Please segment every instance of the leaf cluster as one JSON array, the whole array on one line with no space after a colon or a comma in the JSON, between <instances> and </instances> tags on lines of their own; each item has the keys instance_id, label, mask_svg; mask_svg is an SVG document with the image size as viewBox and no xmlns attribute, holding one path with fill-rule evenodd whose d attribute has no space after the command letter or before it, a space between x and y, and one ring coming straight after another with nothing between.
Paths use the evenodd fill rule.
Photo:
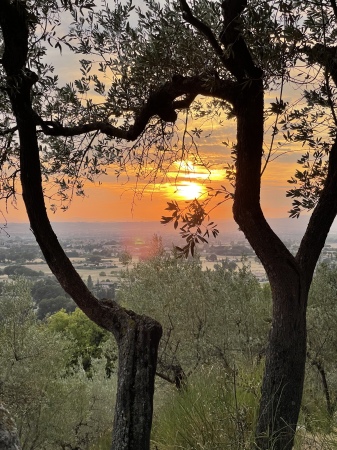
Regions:
<instances>
[{"instance_id":1,"label":"leaf cluster","mask_svg":"<svg viewBox=\"0 0 337 450\"><path fill-rule=\"evenodd\" d=\"M171 216L162 216L161 220L161 224L167 224L173 222L174 228L177 229L179 225L179 221L183 223L179 232L182 238L187 241L185 247L176 247L179 257L185 257L187 258L190 253L194 256L196 244L201 243L207 243L210 235L211 235L215 238L219 232L217 226L214 222L210 222L205 226L204 221L208 215L202 203L196 199L188 203L186 208L182 210L178 203L176 201L168 202L168 206L166 210L171 211Z\"/></svg>"},{"instance_id":2,"label":"leaf cluster","mask_svg":"<svg viewBox=\"0 0 337 450\"><path fill-rule=\"evenodd\" d=\"M171 364L180 365L187 376L198 367L218 362L230 371L239 360L254 358L263 348L266 340L270 314L270 291L261 286L251 272L248 263L243 260L236 270L225 264L218 264L214 270L204 270L198 260L177 259L170 254L163 257L140 262L131 270L126 273L118 294L118 299L123 305L136 311L141 311L157 319L163 326L163 336L160 349L160 361L163 369ZM258 310L257 315L251 313Z\"/></svg>"},{"instance_id":3,"label":"leaf cluster","mask_svg":"<svg viewBox=\"0 0 337 450\"><path fill-rule=\"evenodd\" d=\"M6 283L0 297L0 396L15 418L23 448L34 450L45 448L87 448L111 428L110 418L112 413L114 391L113 382L106 377L104 360L92 362L91 380L80 366L69 370L69 364L72 353L75 349L74 342L60 332L36 320L33 302L30 293L31 283L22 278L12 283Z\"/></svg>"},{"instance_id":4,"label":"leaf cluster","mask_svg":"<svg viewBox=\"0 0 337 450\"><path fill-rule=\"evenodd\" d=\"M298 162L304 170L296 170L295 175L287 182L296 186L295 187L287 191L286 195L293 199L292 206L290 213L290 217L295 218L299 217L301 210L310 210L314 208L324 185L327 171L327 164L324 160L324 153L321 151L314 151L311 158L310 152L305 153Z\"/></svg>"}]
</instances>

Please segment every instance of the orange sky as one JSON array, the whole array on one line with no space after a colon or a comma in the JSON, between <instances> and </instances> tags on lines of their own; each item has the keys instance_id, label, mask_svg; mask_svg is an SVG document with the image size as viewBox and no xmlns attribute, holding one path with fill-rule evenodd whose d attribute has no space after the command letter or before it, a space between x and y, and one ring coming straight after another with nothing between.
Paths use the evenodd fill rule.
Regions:
<instances>
[{"instance_id":1,"label":"orange sky","mask_svg":"<svg viewBox=\"0 0 337 450\"><path fill-rule=\"evenodd\" d=\"M183 199L182 194L200 195L191 188L191 183L196 183L216 188L224 182L224 169L226 162L230 162L229 149L221 143L226 140L235 141L235 121L226 122L220 127L213 122L207 122L203 124L203 128L213 132L206 138L201 138L199 142L199 152L211 166L211 173L208 178L204 169L200 173L200 168L191 168L190 175L181 170L179 175L173 169L169 177L172 181L171 189L164 183L160 186L147 185L140 179L138 186L139 190L143 192L141 196L134 193L135 185L132 175L127 183L121 179L117 180L112 169L95 184L87 184L86 189L87 197L81 198L75 197L68 210L64 212L60 210L55 213L50 212L51 221L130 221L159 220L165 212L166 202L174 199L179 200ZM270 163L263 176L261 197L262 205L266 216L271 218L286 217L291 205L291 201L285 197L285 191L291 187L286 181L294 174L296 161L302 153L303 149L298 152L292 151ZM66 47L60 57L58 50L51 49L49 59L55 64L56 70L60 75L60 83L69 82L76 78L76 63L73 54L68 53ZM2 204L0 208L8 222L27 222L27 217L22 201L18 198L17 207ZM227 219L232 216L230 202L226 202L212 212L211 218L216 220ZM278 93L274 92L271 96L266 98L266 107L270 101L274 101ZM269 147L270 137L267 132L266 137L265 152ZM291 99L291 95L284 95L283 100L287 101ZM290 151L290 147L282 147L282 152Z\"/></svg>"},{"instance_id":2,"label":"orange sky","mask_svg":"<svg viewBox=\"0 0 337 450\"><path fill-rule=\"evenodd\" d=\"M222 127L212 124L212 133L205 138L201 138L198 143L200 156L210 165L210 172L199 166L194 166L191 162L186 168L186 162L178 162L171 166L170 170L161 181L160 176L156 185L146 184L145 180L138 179L138 192L135 194L135 177L129 171L128 179L121 177L117 180L113 167L95 183L87 182L85 188L86 198L74 197L67 211L59 210L55 213L49 211L50 219L55 222L88 221L160 221L161 216L166 214L165 209L168 201L175 200L183 202L199 196L209 186L216 190L221 184L226 184L225 179L225 164L231 161L229 154L231 150L221 143L227 139L231 142L235 141L235 121L224 123ZM285 197L286 190L291 186L285 181L294 175L297 160L303 152L302 147L297 150L285 146L275 152L281 156L269 163L262 179L261 201L263 209L267 218L274 218L287 217L291 204L290 200ZM18 203L16 208L9 204L6 212L5 203L1 209L8 222L27 222L27 217L22 201L18 195ZM211 220L228 219L232 217L230 200L212 211ZM266 134L265 152L267 151L270 139ZM47 209L51 207L46 199ZM218 196L216 202L220 201L222 197ZM199 191L194 189L199 186Z\"/></svg>"},{"instance_id":3,"label":"orange sky","mask_svg":"<svg viewBox=\"0 0 337 450\"><path fill-rule=\"evenodd\" d=\"M55 213L49 212L50 220L56 221L159 221L162 215L165 214L166 202L171 200L184 201L201 193L195 190L195 186L199 186L200 192L206 186L210 186L215 189L223 183L225 161L229 161L227 155L228 151L222 144L209 142L200 146L200 152L214 162L214 168L209 176L206 170L198 167L192 168L189 174L181 170L179 174L173 171L169 174L172 181L171 185L166 182L159 185L146 185L144 181L138 182L138 188L142 193L135 194L135 184L132 177L127 181L117 180L112 169L111 174L100 178L101 183L86 183L86 198L75 197L70 205L68 210L64 212L59 210ZM266 216L271 218L286 217L291 205L290 200L285 197L285 192L290 186L286 181L294 172L294 163L300 154L296 152L284 156L270 163L262 179L262 187L261 200ZM5 204L2 209L8 222L26 222L27 218L23 204L19 197L17 209L8 204L8 212L5 211ZM231 218L231 202L229 201L212 211L211 218L217 220ZM215 132L220 135L224 132L219 129ZM218 195L217 202L221 199Z\"/></svg>"},{"instance_id":4,"label":"orange sky","mask_svg":"<svg viewBox=\"0 0 337 450\"><path fill-rule=\"evenodd\" d=\"M225 122L220 126L213 123L204 123L203 127L206 132L207 137L201 137L198 142L199 155L210 165L210 172L199 166L194 166L191 162L187 168L185 162L174 163L160 184L160 176L157 185L146 184L145 180L138 179L138 193L135 194L135 178L131 172L128 173L128 179L121 177L117 180L113 167L107 170L108 174L100 178L95 184L87 182L85 188L86 198L74 197L66 212L60 209L55 213L49 212L50 220L59 222L81 221L160 221L161 215L166 214L167 201L174 200L183 202L199 196L202 191L206 191L206 185L216 189L222 184L226 184L225 179L225 164L231 161L229 154L231 150L222 143L228 140L231 144L235 139L235 121ZM291 207L291 201L285 196L286 190L290 188L287 179L294 175L297 160L303 152L303 147L298 149L282 146L278 151L275 147L277 159L269 163L262 179L261 203L267 218L280 218L288 217L287 213ZM4 202L1 209L8 222L27 222L27 217L22 201L18 196L17 208L8 205L7 212ZM227 202L212 211L211 219L216 220L232 218L231 202ZM270 137L266 132L265 153L268 149L270 144ZM195 186L199 186L199 191L195 191ZM48 210L50 205L46 199ZM208 134L211 128L213 133ZM222 199L218 196L217 201Z\"/></svg>"}]
</instances>

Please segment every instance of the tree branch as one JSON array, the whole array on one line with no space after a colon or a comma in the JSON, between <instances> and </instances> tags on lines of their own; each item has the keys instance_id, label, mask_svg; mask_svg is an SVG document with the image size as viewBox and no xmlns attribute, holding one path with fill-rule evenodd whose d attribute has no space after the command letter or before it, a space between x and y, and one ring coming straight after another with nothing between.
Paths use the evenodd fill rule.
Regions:
<instances>
[{"instance_id":1,"label":"tree branch","mask_svg":"<svg viewBox=\"0 0 337 450\"><path fill-rule=\"evenodd\" d=\"M317 204L313 211L306 231L303 237L297 253L296 258L305 273L311 278L319 256L324 246L326 238L333 222L337 214L337 198L336 194L337 190L337 138L330 149L328 168L328 172L324 186Z\"/></svg>"},{"instance_id":2,"label":"tree branch","mask_svg":"<svg viewBox=\"0 0 337 450\"><path fill-rule=\"evenodd\" d=\"M193 15L186 1L187 0L180 0L180 4L183 12L183 16L184 20L190 24L206 37L209 42L217 55L218 55L223 62L227 59L226 58L221 46L211 30L208 26Z\"/></svg>"},{"instance_id":3,"label":"tree branch","mask_svg":"<svg viewBox=\"0 0 337 450\"><path fill-rule=\"evenodd\" d=\"M222 9L224 21L223 29L220 35L221 42L229 52L226 63L226 67L240 82L247 78L252 79L260 79L263 75L263 70L256 66L254 62L244 39L241 32L240 15L244 10L247 5L247 0L224 0L222 3Z\"/></svg>"},{"instance_id":4,"label":"tree branch","mask_svg":"<svg viewBox=\"0 0 337 450\"><path fill-rule=\"evenodd\" d=\"M18 75L19 71L25 67L28 50L28 36L29 34L27 18L27 13L23 2L19 1L11 2L8 0L0 0L0 26L2 30L4 40L6 43L2 59L2 65L6 67L7 76Z\"/></svg>"},{"instance_id":5,"label":"tree branch","mask_svg":"<svg viewBox=\"0 0 337 450\"><path fill-rule=\"evenodd\" d=\"M248 2L244 1L239 2L231 0L224 1L222 5L224 17L224 25L222 33L220 35L220 39L226 50L225 52L210 28L203 22L194 16L186 0L180 0L181 7L183 12L183 18L196 29L205 36L227 70L240 81L243 81L246 77L251 78L260 78L263 71L255 66L248 49L239 31L238 24L238 20L239 16Z\"/></svg>"},{"instance_id":6,"label":"tree branch","mask_svg":"<svg viewBox=\"0 0 337 450\"><path fill-rule=\"evenodd\" d=\"M328 234L332 224L337 214L337 199L336 195L337 187L337 139L336 137L329 154L328 171L323 189L316 206L313 211L306 231L301 242L296 258L307 275L311 277L315 268L318 258L323 248ZM337 87L337 64L336 60L337 52L337 47L331 47L321 44L317 44L312 48L306 48L305 51L311 61L320 64L326 69ZM331 99L329 98L330 106L335 122L336 118ZM329 92L329 86L327 88Z\"/></svg>"},{"instance_id":7,"label":"tree branch","mask_svg":"<svg viewBox=\"0 0 337 450\"><path fill-rule=\"evenodd\" d=\"M202 74L204 75L191 77L174 76L171 81L166 83L150 96L148 100L136 116L134 123L129 129L125 129L114 126L107 122L93 122L70 127L66 127L58 122L46 121L36 115L35 119L37 124L41 126L42 131L47 135L54 136L74 136L94 131L99 131L109 136L130 141L137 139L145 129L150 119L156 115L166 122L174 122L177 118L176 110L187 109L198 95L214 97L227 101L232 104L240 91L239 86L235 82L228 80L222 80L215 76L211 78L211 74Z\"/></svg>"},{"instance_id":8,"label":"tree branch","mask_svg":"<svg viewBox=\"0 0 337 450\"><path fill-rule=\"evenodd\" d=\"M3 131L0 131L0 136L6 136L8 134L12 134L16 132L18 128L19 127L15 126L14 127L7 129Z\"/></svg>"},{"instance_id":9,"label":"tree branch","mask_svg":"<svg viewBox=\"0 0 337 450\"><path fill-rule=\"evenodd\" d=\"M330 3L334 13L336 19L337 21L337 5L335 0L330 0Z\"/></svg>"}]
</instances>

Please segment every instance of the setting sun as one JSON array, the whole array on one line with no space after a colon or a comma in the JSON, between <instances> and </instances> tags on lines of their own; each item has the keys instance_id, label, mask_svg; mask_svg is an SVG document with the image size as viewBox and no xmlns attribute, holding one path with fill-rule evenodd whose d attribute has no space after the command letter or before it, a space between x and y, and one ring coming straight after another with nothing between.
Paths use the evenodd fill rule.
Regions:
<instances>
[{"instance_id":1,"label":"setting sun","mask_svg":"<svg viewBox=\"0 0 337 450\"><path fill-rule=\"evenodd\" d=\"M206 190L204 186L194 182L187 182L187 183L176 186L175 195L177 197L180 199L189 200L193 200L198 198L203 194L207 191Z\"/></svg>"}]
</instances>

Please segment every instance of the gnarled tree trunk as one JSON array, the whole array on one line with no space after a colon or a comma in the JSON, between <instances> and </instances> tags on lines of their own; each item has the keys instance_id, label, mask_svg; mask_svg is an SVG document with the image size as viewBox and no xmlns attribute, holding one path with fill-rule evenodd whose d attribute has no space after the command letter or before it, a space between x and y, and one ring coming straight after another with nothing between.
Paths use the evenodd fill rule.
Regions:
<instances>
[{"instance_id":1,"label":"gnarled tree trunk","mask_svg":"<svg viewBox=\"0 0 337 450\"><path fill-rule=\"evenodd\" d=\"M150 435L152 422L147 419L152 416L153 408L151 399L153 398L158 346L160 337L158 328L152 319L143 316L139 316L129 311L130 316L133 321L118 342L119 353L118 386L114 423L114 430L112 444L112 449L131 450L146 450L150 448Z\"/></svg>"},{"instance_id":2,"label":"gnarled tree trunk","mask_svg":"<svg viewBox=\"0 0 337 450\"><path fill-rule=\"evenodd\" d=\"M304 379L306 351L306 308L308 291L299 264L272 230L264 218L260 205L260 178L263 138L263 93L262 80L257 80L248 87L242 90L242 94L238 98L235 106L237 114L237 166L235 198L233 208L234 217L260 259L268 275L272 290L273 308L272 328L270 333L257 427L255 448L262 449L288 450L292 448L300 409Z\"/></svg>"},{"instance_id":3,"label":"gnarled tree trunk","mask_svg":"<svg viewBox=\"0 0 337 450\"><path fill-rule=\"evenodd\" d=\"M112 448L116 450L149 450L152 421L154 384L158 347L162 332L160 324L149 317L138 315L121 307L114 301L100 301L93 296L73 266L63 250L52 228L46 212L42 184L36 126L36 116L31 105L31 87L38 81L36 75L25 67L27 62L27 46L28 32L25 11L20 2L0 1L0 24L2 28L5 45L2 63L7 75L7 90L16 119L20 142L20 171L23 197L32 230L49 267L64 289L88 317L100 326L113 333L117 341L119 352L118 382Z\"/></svg>"},{"instance_id":4,"label":"gnarled tree trunk","mask_svg":"<svg viewBox=\"0 0 337 450\"><path fill-rule=\"evenodd\" d=\"M288 450L292 449L301 405L305 371L306 353L306 308L308 291L304 286L303 280L294 268L285 267L283 274L283 283L272 287L273 295L273 318L270 333L261 395L259 415L256 432L256 449L279 449Z\"/></svg>"},{"instance_id":5,"label":"gnarled tree trunk","mask_svg":"<svg viewBox=\"0 0 337 450\"><path fill-rule=\"evenodd\" d=\"M306 315L308 294L315 267L332 223L337 213L337 142L331 148L329 159L329 170L325 185L295 257L291 254L266 222L260 206L260 179L263 138L263 95L262 80L255 80L243 89L235 104L237 116L237 159L236 188L233 209L234 217L264 266L272 289L272 327L270 332L257 426L255 448L261 450L292 450L301 404L305 372L306 352Z\"/></svg>"}]
</instances>

